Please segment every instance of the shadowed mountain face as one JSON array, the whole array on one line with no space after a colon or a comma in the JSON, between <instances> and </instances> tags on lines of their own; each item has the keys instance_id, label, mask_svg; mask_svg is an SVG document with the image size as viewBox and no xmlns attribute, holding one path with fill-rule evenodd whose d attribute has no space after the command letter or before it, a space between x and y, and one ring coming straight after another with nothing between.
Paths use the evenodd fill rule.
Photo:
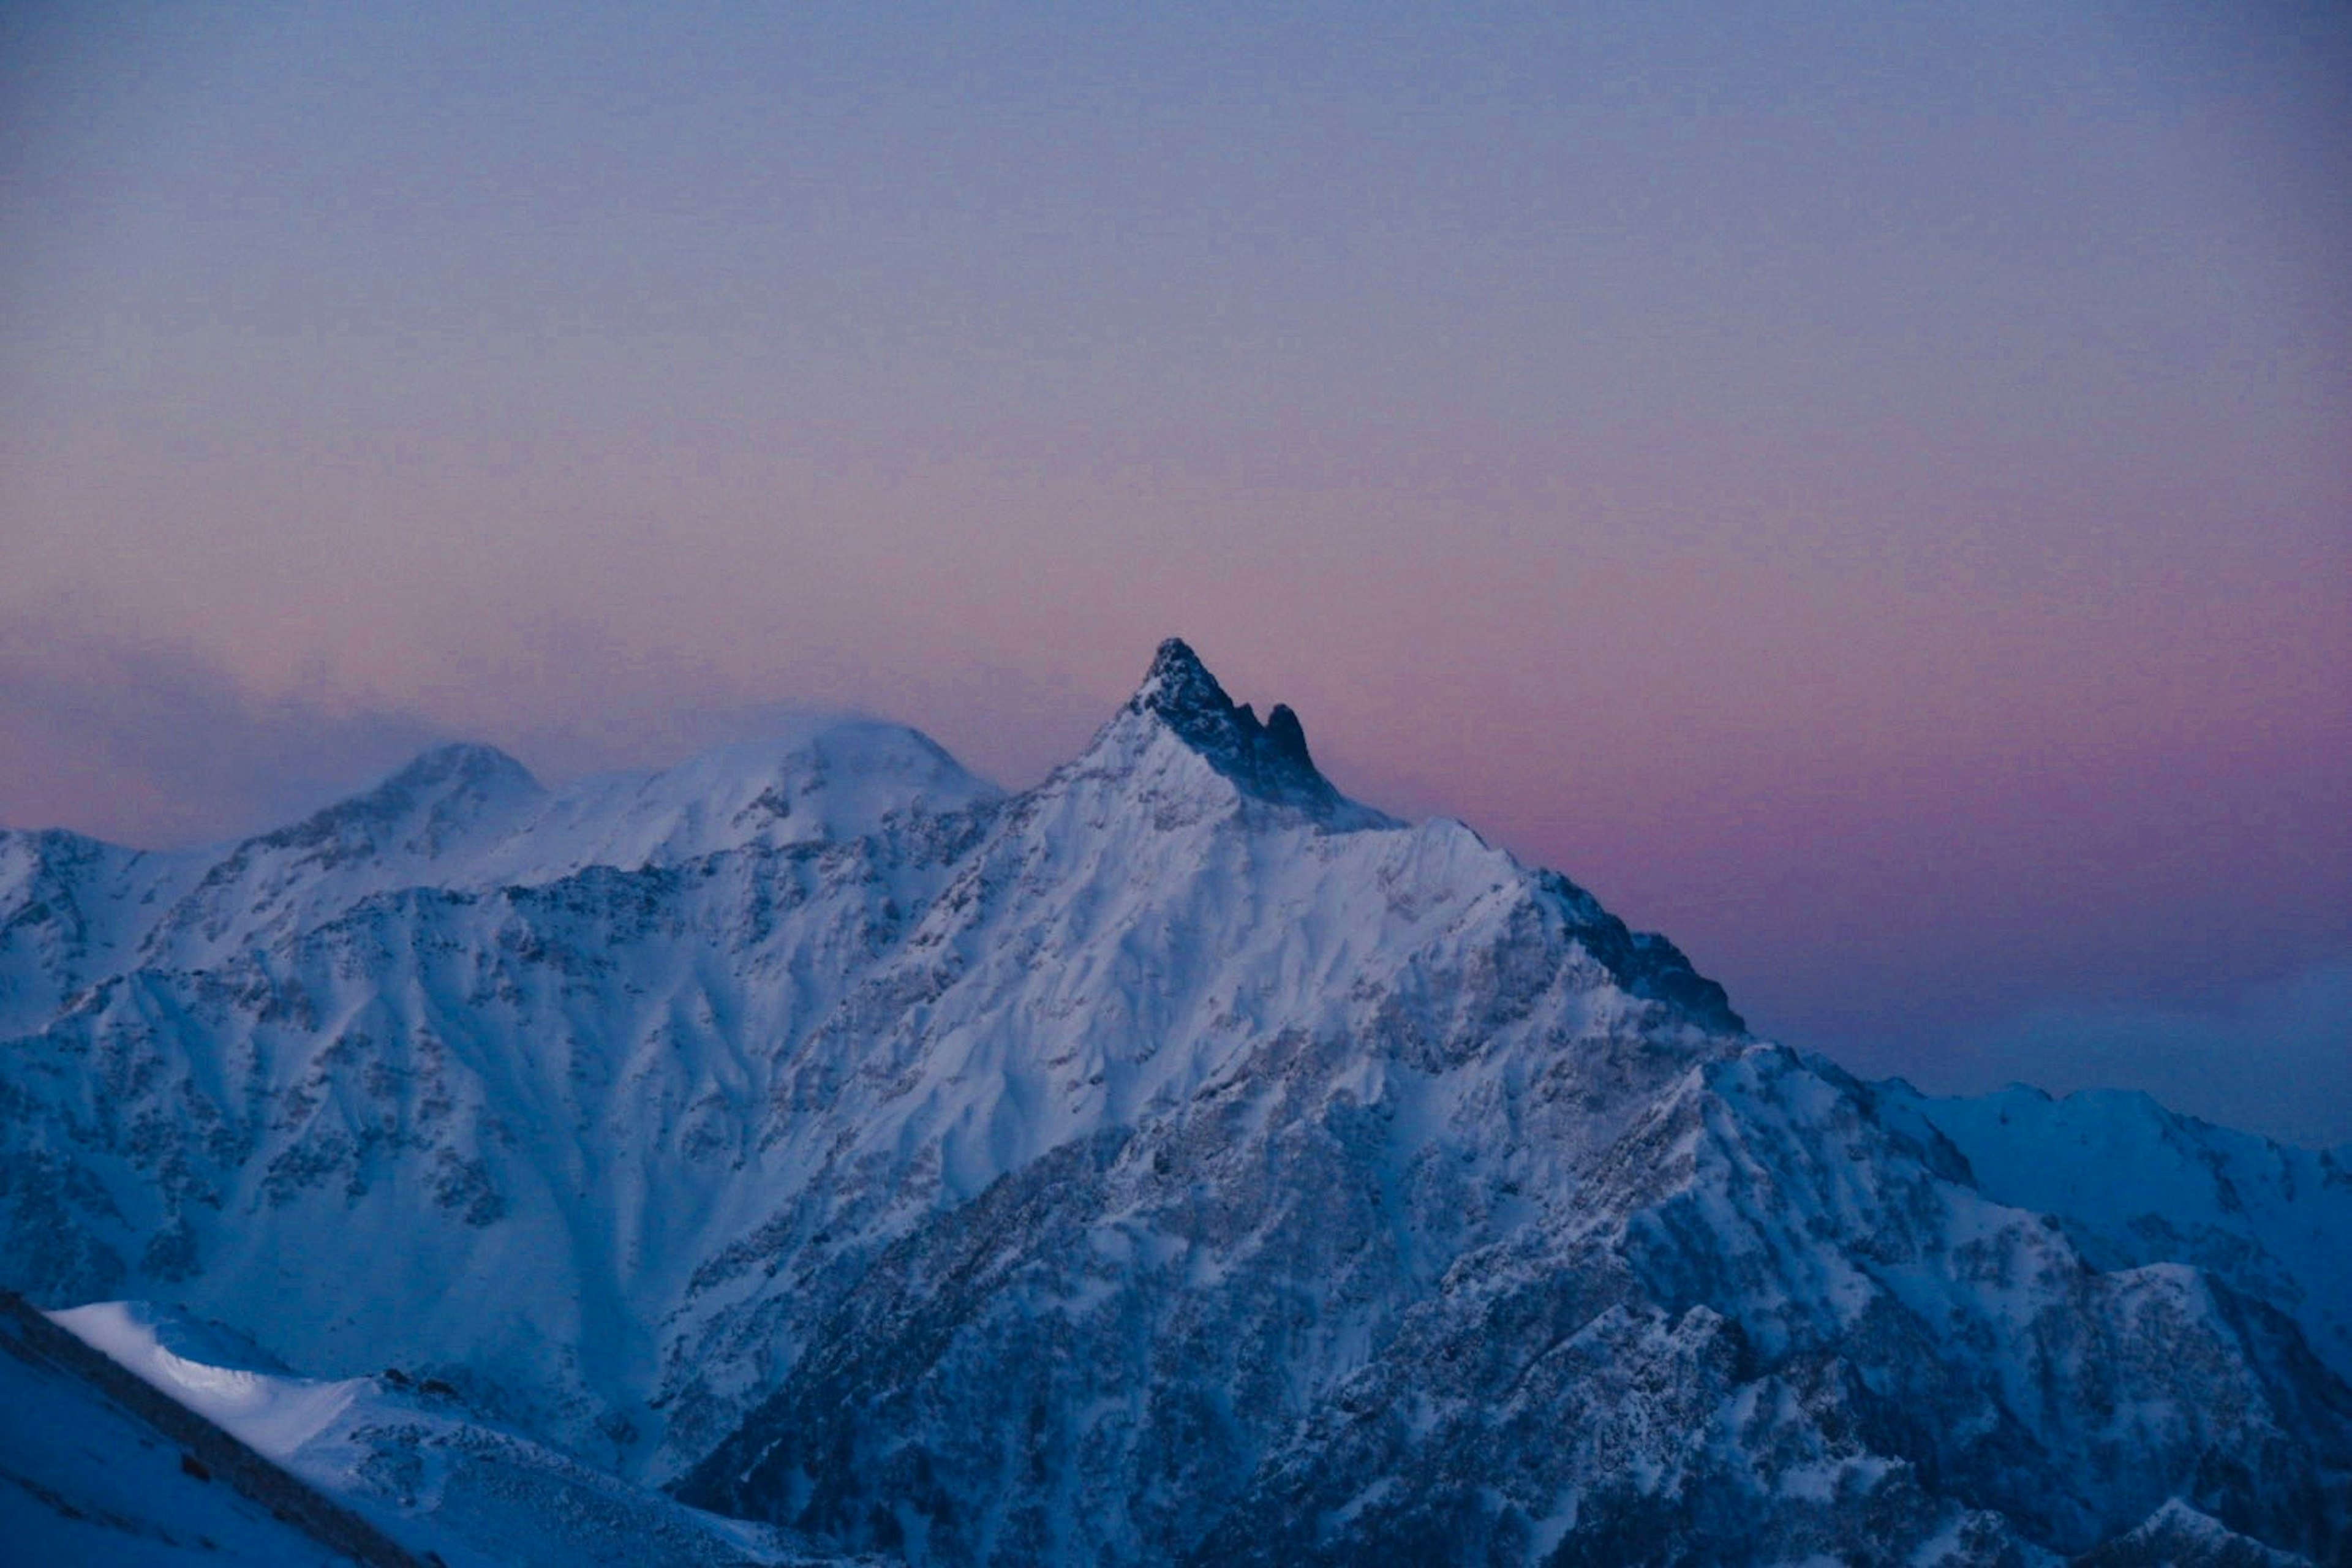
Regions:
<instances>
[{"instance_id":1,"label":"shadowed mountain face","mask_svg":"<svg viewBox=\"0 0 2352 1568\"><path fill-rule=\"evenodd\" d=\"M1402 824L1334 790L1287 708L1261 722L1174 640L1082 755L1024 795L1003 796L906 730L824 725L653 774L546 792L509 760L475 747L437 753L310 823L206 856L145 856L58 835L0 835L0 1279L54 1307L124 1295L184 1301L314 1378L405 1366L578 1458L832 1545L930 1563L2047 1561L2158 1540L2343 1560L2352 1540L2352 1348L2340 1258L2352 1255L2352 1178L2334 1160L2093 1100L2012 1117L1870 1084L1748 1036L1720 988L1558 874L1522 867L1455 823ZM2036 1163L2027 1129L2101 1147L2112 1186Z\"/></svg>"},{"instance_id":2,"label":"shadowed mountain face","mask_svg":"<svg viewBox=\"0 0 2352 1568\"><path fill-rule=\"evenodd\" d=\"M1173 637L1161 644L1141 686L1129 702L1126 712L1151 715L1236 784L1263 798L1292 800L1307 806L1337 807L1339 797L1313 764L1300 721L1287 706L1277 704L1262 724L1247 704L1235 705L1186 643Z\"/></svg>"}]
</instances>

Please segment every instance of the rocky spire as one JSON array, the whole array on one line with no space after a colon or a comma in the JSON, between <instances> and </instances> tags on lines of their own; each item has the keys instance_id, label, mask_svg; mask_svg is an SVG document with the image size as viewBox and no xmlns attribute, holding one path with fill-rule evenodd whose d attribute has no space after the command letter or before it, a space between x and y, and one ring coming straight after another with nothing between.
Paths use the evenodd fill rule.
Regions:
<instances>
[{"instance_id":1,"label":"rocky spire","mask_svg":"<svg viewBox=\"0 0 2352 1568\"><path fill-rule=\"evenodd\" d=\"M1156 714L1181 735L1195 730L1216 730L1227 724L1235 708L1224 689L1185 641L1172 637L1161 642L1143 679L1127 704L1128 711Z\"/></svg>"},{"instance_id":2,"label":"rocky spire","mask_svg":"<svg viewBox=\"0 0 2352 1568\"><path fill-rule=\"evenodd\" d=\"M1161 643L1144 679L1126 706L1126 712L1153 716L1234 781L1258 796L1302 805L1335 803L1338 794L1314 765L1299 720L1287 705L1276 705L1262 723L1248 704L1236 705L1187 643L1171 637Z\"/></svg>"}]
</instances>

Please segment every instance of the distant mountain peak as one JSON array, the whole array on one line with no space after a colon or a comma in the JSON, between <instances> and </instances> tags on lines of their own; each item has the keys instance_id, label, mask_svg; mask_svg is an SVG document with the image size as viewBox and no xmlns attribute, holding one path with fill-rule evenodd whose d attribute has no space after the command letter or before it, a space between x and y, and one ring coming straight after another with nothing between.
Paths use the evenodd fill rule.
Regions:
<instances>
[{"instance_id":1,"label":"distant mountain peak","mask_svg":"<svg viewBox=\"0 0 2352 1568\"><path fill-rule=\"evenodd\" d=\"M320 810L300 823L267 834L253 842L264 847L340 843L352 849L380 853L398 843L431 854L482 819L508 812L544 793L541 785L521 763L493 746L478 742L454 742L428 750L366 791Z\"/></svg>"},{"instance_id":2,"label":"distant mountain peak","mask_svg":"<svg viewBox=\"0 0 2352 1568\"><path fill-rule=\"evenodd\" d=\"M425 751L377 786L378 791L397 790L425 793L445 786L467 787L505 783L536 788L537 781L520 762L495 746L478 742L456 742Z\"/></svg>"},{"instance_id":3,"label":"distant mountain peak","mask_svg":"<svg viewBox=\"0 0 2352 1568\"><path fill-rule=\"evenodd\" d=\"M1303 804L1328 805L1340 798L1312 761L1301 721L1287 705L1276 704L1261 722L1249 704L1236 704L1187 642L1172 636L1160 643L1151 664L1123 711L1153 717L1233 781L1256 795Z\"/></svg>"},{"instance_id":4,"label":"distant mountain peak","mask_svg":"<svg viewBox=\"0 0 2352 1568\"><path fill-rule=\"evenodd\" d=\"M458 742L429 749L367 791L319 813L311 821L399 820L421 814L439 823L468 817L494 803L525 799L543 794L540 783L520 761L498 748L482 742Z\"/></svg>"}]
</instances>

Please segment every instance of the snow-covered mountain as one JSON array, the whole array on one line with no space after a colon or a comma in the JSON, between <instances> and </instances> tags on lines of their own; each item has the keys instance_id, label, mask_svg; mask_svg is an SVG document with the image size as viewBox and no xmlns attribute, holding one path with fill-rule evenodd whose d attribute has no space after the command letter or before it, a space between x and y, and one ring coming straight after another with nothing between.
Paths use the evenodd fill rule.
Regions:
<instances>
[{"instance_id":1,"label":"snow-covered mountain","mask_svg":"<svg viewBox=\"0 0 2352 1568\"><path fill-rule=\"evenodd\" d=\"M311 1378L432 1377L481 1421L706 1509L920 1563L1339 1561L2129 1561L2150 1542L2352 1562L2352 1169L2111 1097L1935 1101L1759 1041L1677 950L1451 822L1402 824L1334 790L1286 708L1258 721L1173 641L1083 754L1029 792L1003 796L913 732L861 721L551 795L495 751L452 747L297 826L213 851L148 856L61 834L0 834L1 1280L55 1308L128 1297L177 1302Z\"/></svg>"}]
</instances>

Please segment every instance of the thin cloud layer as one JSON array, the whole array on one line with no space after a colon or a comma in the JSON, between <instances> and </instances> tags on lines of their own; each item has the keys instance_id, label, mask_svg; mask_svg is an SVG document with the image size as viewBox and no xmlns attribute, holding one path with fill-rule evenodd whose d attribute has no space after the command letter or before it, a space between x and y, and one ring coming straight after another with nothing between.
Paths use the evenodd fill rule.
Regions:
<instances>
[{"instance_id":1,"label":"thin cloud layer","mask_svg":"<svg viewBox=\"0 0 2352 1568\"><path fill-rule=\"evenodd\" d=\"M64 827L140 847L165 847L220 839L281 825L370 784L428 747L452 740L481 741L506 748L551 784L588 773L666 764L715 745L768 734L814 714L873 716L921 728L982 773L1024 784L1076 751L1107 710L1070 686L979 660L928 682L873 674L850 662L798 665L793 699L760 698L701 662L629 648L583 621L543 618L532 624L530 659L467 664L427 701L413 705L345 696L325 687L282 696L258 693L223 659L182 639L126 637L94 616L58 613L0 616L0 827Z\"/></svg>"},{"instance_id":2,"label":"thin cloud layer","mask_svg":"<svg viewBox=\"0 0 2352 1568\"><path fill-rule=\"evenodd\" d=\"M184 645L124 641L93 634L64 615L0 620L0 824L19 828L62 826L146 848L218 839L278 824L390 770L447 735L415 715L298 698L258 699L219 667Z\"/></svg>"}]
</instances>

